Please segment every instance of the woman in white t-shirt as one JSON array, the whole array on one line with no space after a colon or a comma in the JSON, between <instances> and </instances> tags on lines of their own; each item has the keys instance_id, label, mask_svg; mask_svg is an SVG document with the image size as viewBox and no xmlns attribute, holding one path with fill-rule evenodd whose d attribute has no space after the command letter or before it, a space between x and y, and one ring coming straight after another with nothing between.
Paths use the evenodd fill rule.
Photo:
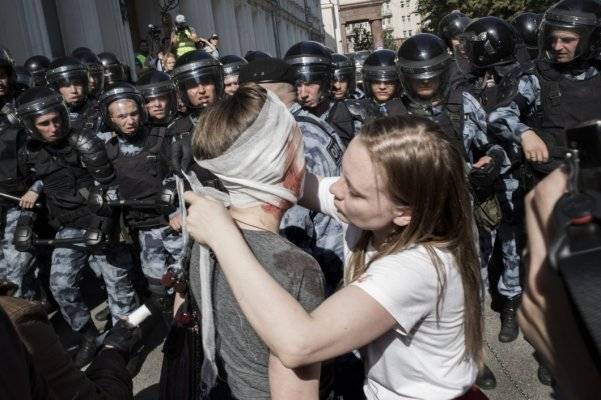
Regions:
<instances>
[{"instance_id":1,"label":"woman in white t-shirt","mask_svg":"<svg viewBox=\"0 0 601 400\"><path fill-rule=\"evenodd\" d=\"M355 349L361 350L366 372L364 391L368 399L481 399L486 397L473 387L482 353L482 324L480 306L480 276L474 236L472 212L461 151L445 138L436 125L421 117L387 117L368 123L350 144L344 156L341 177L318 179L310 175L305 179L304 205L340 219L345 225L345 286L308 314L295 299L278 285L256 260L224 206L211 198L186 193L189 204L188 229L195 239L210 246L216 255L232 290L249 322L274 354L288 367L292 368L334 358Z\"/></svg>"}]
</instances>

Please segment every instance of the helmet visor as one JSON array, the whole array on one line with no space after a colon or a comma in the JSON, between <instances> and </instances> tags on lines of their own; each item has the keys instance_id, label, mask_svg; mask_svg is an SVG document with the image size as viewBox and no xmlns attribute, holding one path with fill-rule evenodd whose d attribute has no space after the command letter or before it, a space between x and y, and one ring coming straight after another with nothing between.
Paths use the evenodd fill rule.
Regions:
<instances>
[{"instance_id":1,"label":"helmet visor","mask_svg":"<svg viewBox=\"0 0 601 400\"><path fill-rule=\"evenodd\" d=\"M69 115L66 105L60 96L52 96L46 98L37 100L19 107L18 112L19 117L28 134L33 138L41 141L50 142L54 142L67 136L70 128Z\"/></svg>"},{"instance_id":2,"label":"helmet visor","mask_svg":"<svg viewBox=\"0 0 601 400\"><path fill-rule=\"evenodd\" d=\"M428 105L443 100L447 93L449 84L450 70L447 62L444 67L414 72L409 72L401 70L401 84L406 95L415 103L423 105Z\"/></svg>"}]
</instances>

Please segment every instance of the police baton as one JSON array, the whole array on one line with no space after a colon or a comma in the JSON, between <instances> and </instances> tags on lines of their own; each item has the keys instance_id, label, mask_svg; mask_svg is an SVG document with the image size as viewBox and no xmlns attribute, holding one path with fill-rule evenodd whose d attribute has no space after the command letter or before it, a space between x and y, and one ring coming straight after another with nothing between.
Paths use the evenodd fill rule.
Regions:
<instances>
[{"instance_id":1,"label":"police baton","mask_svg":"<svg viewBox=\"0 0 601 400\"><path fill-rule=\"evenodd\" d=\"M12 195L0 192L0 198L6 199L18 203L21 201L21 198L17 196ZM37 201L34 205L34 207L39 208L43 207L42 206L42 204L38 202Z\"/></svg>"}]
</instances>

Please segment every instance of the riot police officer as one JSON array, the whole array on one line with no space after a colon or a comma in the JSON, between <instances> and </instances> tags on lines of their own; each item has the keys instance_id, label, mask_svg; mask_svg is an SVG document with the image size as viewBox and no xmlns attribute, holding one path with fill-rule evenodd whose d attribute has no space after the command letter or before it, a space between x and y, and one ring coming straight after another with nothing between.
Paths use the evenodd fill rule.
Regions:
<instances>
[{"instance_id":1,"label":"riot police officer","mask_svg":"<svg viewBox=\"0 0 601 400\"><path fill-rule=\"evenodd\" d=\"M534 76L520 83L520 94L522 98L522 108L528 110L527 124L515 125L514 132L517 140L521 141L526 158L539 178L547 174L559 166L565 158L566 146L565 129L586 121L599 118L601 114L598 105L601 100L601 77L599 73L600 29L601 5L593 0L562 0L549 8L544 14L539 31L539 47L540 55L535 64Z\"/></svg>"},{"instance_id":2,"label":"riot police officer","mask_svg":"<svg viewBox=\"0 0 601 400\"><path fill-rule=\"evenodd\" d=\"M118 82L127 82L128 79L126 70L124 66L117 57L114 53L108 52L103 52L98 54L98 58L103 66L104 76L104 84L108 86Z\"/></svg>"},{"instance_id":3,"label":"riot police officer","mask_svg":"<svg viewBox=\"0 0 601 400\"><path fill-rule=\"evenodd\" d=\"M332 94L336 100L343 100L348 98L353 99L360 99L364 97L364 93L359 89L357 88L356 81L356 71L354 62L348 57L342 54L335 53L331 55L334 67L332 85Z\"/></svg>"},{"instance_id":4,"label":"riot police officer","mask_svg":"<svg viewBox=\"0 0 601 400\"><path fill-rule=\"evenodd\" d=\"M99 123L99 116L97 102L93 99L89 97L89 76L87 67L74 57L67 56L54 59L46 73L46 77L49 87L55 90L62 95L69 110L70 126L75 130L88 130L97 131Z\"/></svg>"},{"instance_id":5,"label":"riot police officer","mask_svg":"<svg viewBox=\"0 0 601 400\"><path fill-rule=\"evenodd\" d=\"M0 99L5 107L0 114L0 166L0 193L10 195L18 198L24 195L21 203L25 206L35 203L32 193L24 194L31 183L26 173L18 168L18 151L24 147L26 137L15 124L17 120L13 118L14 112L14 64L8 52L0 47ZM20 214L19 203L0 196L0 278L18 285L15 295L25 298L32 298L34 294L34 286L30 274L32 266L33 257L31 252L20 252L16 250L12 242L15 229Z\"/></svg>"},{"instance_id":6,"label":"riot police officer","mask_svg":"<svg viewBox=\"0 0 601 400\"><path fill-rule=\"evenodd\" d=\"M519 144L514 139L508 122L520 111L517 102L520 79L530 73L530 68L518 62L516 53L517 39L511 25L500 18L489 16L478 19L467 26L461 39L472 66L472 72L468 90L481 102L488 114L489 133L495 142L500 144L509 156L514 170L522 163L522 152ZM516 314L521 298L520 273L521 255L524 239L523 191L516 176L512 171L502 175L495 189L500 205L502 217L500 224L496 230L481 230L480 242L483 248L481 252L482 268L487 268L496 241L500 244L503 268L497 287L499 293L504 299L501 315L501 329L499 335L499 342L510 342L516 339L519 333Z\"/></svg>"},{"instance_id":7,"label":"riot police officer","mask_svg":"<svg viewBox=\"0 0 601 400\"><path fill-rule=\"evenodd\" d=\"M219 60L222 64L224 76L224 91L226 95L233 95L239 86L239 72L241 66L247 64L247 62L244 58L234 55L227 55L220 58Z\"/></svg>"},{"instance_id":8,"label":"riot police officer","mask_svg":"<svg viewBox=\"0 0 601 400\"><path fill-rule=\"evenodd\" d=\"M501 147L492 143L487 135L487 118L486 113L480 104L474 97L459 86L450 83L451 67L452 59L443 40L434 35L422 33L410 38L403 43L398 51L398 64L403 90L401 105L404 113L426 117L437 123L441 129L462 151L470 171L470 180L475 193L475 214L488 217L494 208L488 204L495 204L492 189L500 174L508 171L510 166L509 159ZM496 386L496 379L488 367L484 367L480 372L478 379L479 387L490 388ZM492 228L499 222L477 217L480 232L486 224ZM481 210L488 212L477 212Z\"/></svg>"},{"instance_id":9,"label":"riot police officer","mask_svg":"<svg viewBox=\"0 0 601 400\"><path fill-rule=\"evenodd\" d=\"M42 55L34 55L25 61L24 66L27 70L31 76L31 81L32 87L45 86L46 84L46 78L45 74L50 64L50 60L46 57Z\"/></svg>"},{"instance_id":10,"label":"riot police officer","mask_svg":"<svg viewBox=\"0 0 601 400\"><path fill-rule=\"evenodd\" d=\"M95 340L98 332L90 318L90 312L82 299L77 276L87 262L99 269L102 273L108 294L108 302L114 322L132 312L136 303L135 294L128 276L132 261L129 252L117 243L107 247L85 247L80 243L99 244L103 237L113 235L111 214L96 215L88 206L86 198L96 185L107 186L115 179L115 173L101 141L85 132L73 130L70 126L68 111L62 96L48 88L31 88L18 98L18 115L30 140L19 156L19 160L24 170L30 171L37 180L37 191L44 194L50 222L57 231L56 239L71 239L77 243L72 246L55 248L52 253L52 264L50 274L50 288L65 320L73 330L82 334L83 339L75 358L75 364L80 368L92 359L96 350ZM15 236L15 243L18 249L28 250L32 247L31 232L32 216L27 213L20 217Z\"/></svg>"},{"instance_id":11,"label":"riot police officer","mask_svg":"<svg viewBox=\"0 0 601 400\"><path fill-rule=\"evenodd\" d=\"M332 73L333 67L331 51L321 44L313 41L302 41L291 46L286 53L284 59L292 68L295 74L297 93L297 100L304 109L322 119L334 129L345 147L355 135L355 129L352 116L344 101L331 100Z\"/></svg>"},{"instance_id":12,"label":"riot police officer","mask_svg":"<svg viewBox=\"0 0 601 400\"><path fill-rule=\"evenodd\" d=\"M542 14L527 12L522 12L517 15L510 21L512 25L516 30L522 40L520 44L520 48L518 50L518 56L520 53L522 48L524 48L530 60L535 60L538 56L538 32L541 20L542 20Z\"/></svg>"},{"instance_id":13,"label":"riot police officer","mask_svg":"<svg viewBox=\"0 0 601 400\"><path fill-rule=\"evenodd\" d=\"M459 43L459 36L463 33L465 28L471 21L469 17L458 10L455 10L444 16L440 21L438 28L439 35L446 43L449 49L454 52Z\"/></svg>"},{"instance_id":14,"label":"riot police officer","mask_svg":"<svg viewBox=\"0 0 601 400\"><path fill-rule=\"evenodd\" d=\"M166 136L167 124L174 115L175 105L175 89L167 74L156 71L148 71L137 83L147 97L143 96L134 86L127 83L118 83L107 88L100 100L100 106L105 125L111 128L110 132L99 133L98 136L104 141L108 156L115 168L118 199L125 201L145 201L157 204L140 208L134 204L123 207L123 219L130 233L138 237L142 270L147 279L151 298L157 302L168 315L171 311L170 300L165 288L161 284L161 279L169 267L179 270L179 261L183 244L182 237L178 232L181 228L180 217L168 200L163 201L160 197L166 186L170 186L172 198L175 187L169 171L169 155L170 144Z\"/></svg>"},{"instance_id":15,"label":"riot police officer","mask_svg":"<svg viewBox=\"0 0 601 400\"><path fill-rule=\"evenodd\" d=\"M84 48L79 48L83 50L73 52L72 55L87 67L89 79L89 94L92 98L97 100L102 92L104 87L104 70L99 58L91 51L85 51Z\"/></svg>"},{"instance_id":16,"label":"riot police officer","mask_svg":"<svg viewBox=\"0 0 601 400\"><path fill-rule=\"evenodd\" d=\"M363 81L363 86L366 98L364 102L366 110L372 116L385 115L401 115L404 111L399 100L400 85L399 76L395 61L396 56L394 52L386 49L375 51L367 57L362 69Z\"/></svg>"},{"instance_id":17,"label":"riot police officer","mask_svg":"<svg viewBox=\"0 0 601 400\"><path fill-rule=\"evenodd\" d=\"M188 110L183 114L168 127L168 136L173 137L172 160L172 167L178 174L182 169L187 170L192 164L192 158L190 148L191 133L206 107L213 104L224 96L223 71L221 64L209 54L201 50L194 50L186 53L178 59L171 75L180 99ZM209 176L207 180L217 180L215 176Z\"/></svg>"}]
</instances>

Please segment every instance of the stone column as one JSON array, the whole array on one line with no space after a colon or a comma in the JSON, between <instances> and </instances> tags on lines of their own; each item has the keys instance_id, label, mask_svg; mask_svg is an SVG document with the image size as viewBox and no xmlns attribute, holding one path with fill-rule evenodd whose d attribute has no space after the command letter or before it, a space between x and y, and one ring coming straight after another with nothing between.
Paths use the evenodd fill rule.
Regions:
<instances>
[{"instance_id":1,"label":"stone column","mask_svg":"<svg viewBox=\"0 0 601 400\"><path fill-rule=\"evenodd\" d=\"M250 5L245 1L240 1L236 10L236 22L238 29L238 34L241 50L240 55L243 56L248 50L254 50L256 46L254 28Z\"/></svg>"},{"instance_id":2,"label":"stone column","mask_svg":"<svg viewBox=\"0 0 601 400\"><path fill-rule=\"evenodd\" d=\"M277 52L276 46L274 26L273 25L273 21L271 13L266 12L264 13L265 19L265 29L267 40L267 45L266 49L272 56L276 56Z\"/></svg>"},{"instance_id":3,"label":"stone column","mask_svg":"<svg viewBox=\"0 0 601 400\"><path fill-rule=\"evenodd\" d=\"M233 1L231 0L219 0L213 2L213 9L216 33L219 35L219 44L220 56L231 54L238 54L240 51L240 45L236 23L236 18Z\"/></svg>"},{"instance_id":4,"label":"stone column","mask_svg":"<svg viewBox=\"0 0 601 400\"><path fill-rule=\"evenodd\" d=\"M280 56L283 58L286 52L290 46L290 41L288 37L287 30L287 21L283 18L279 16L278 30L280 49Z\"/></svg>"},{"instance_id":5,"label":"stone column","mask_svg":"<svg viewBox=\"0 0 601 400\"><path fill-rule=\"evenodd\" d=\"M1 44L6 47L14 58L17 64L21 64L28 58L33 55L40 54L52 58L52 51L48 35L48 31L43 8L40 0L29 1L25 2L21 0L9 0L3 3L4 10L0 15L0 37L4 39Z\"/></svg>"},{"instance_id":6,"label":"stone column","mask_svg":"<svg viewBox=\"0 0 601 400\"><path fill-rule=\"evenodd\" d=\"M104 44L97 7L97 4L101 4L105 1L91 0L65 0L55 2L60 25L65 51L69 55L76 47L85 46L90 48L97 53L104 50ZM107 27L116 23L111 19L104 19L102 20ZM121 22L121 15L118 13L117 21ZM112 2L110 0L106 3Z\"/></svg>"},{"instance_id":7,"label":"stone column","mask_svg":"<svg viewBox=\"0 0 601 400\"><path fill-rule=\"evenodd\" d=\"M341 51L343 54L348 53L347 35L346 32L347 32L346 27L346 23L342 23L340 28L341 44Z\"/></svg>"},{"instance_id":8,"label":"stone column","mask_svg":"<svg viewBox=\"0 0 601 400\"><path fill-rule=\"evenodd\" d=\"M199 35L205 38L216 32L215 23L214 23L212 2L208 0L180 0L179 13L183 14L191 27L193 27Z\"/></svg>"},{"instance_id":9,"label":"stone column","mask_svg":"<svg viewBox=\"0 0 601 400\"><path fill-rule=\"evenodd\" d=\"M103 22L101 26L102 40L104 44L104 51L114 52L119 59L130 67L133 79L136 79L135 73L134 52L129 24L127 21L123 21L121 8L119 0L96 0L98 15L99 20Z\"/></svg>"},{"instance_id":10,"label":"stone column","mask_svg":"<svg viewBox=\"0 0 601 400\"><path fill-rule=\"evenodd\" d=\"M375 19L370 21L371 33L372 33L374 50L375 49L383 48L383 33L382 20L380 19Z\"/></svg>"}]
</instances>

